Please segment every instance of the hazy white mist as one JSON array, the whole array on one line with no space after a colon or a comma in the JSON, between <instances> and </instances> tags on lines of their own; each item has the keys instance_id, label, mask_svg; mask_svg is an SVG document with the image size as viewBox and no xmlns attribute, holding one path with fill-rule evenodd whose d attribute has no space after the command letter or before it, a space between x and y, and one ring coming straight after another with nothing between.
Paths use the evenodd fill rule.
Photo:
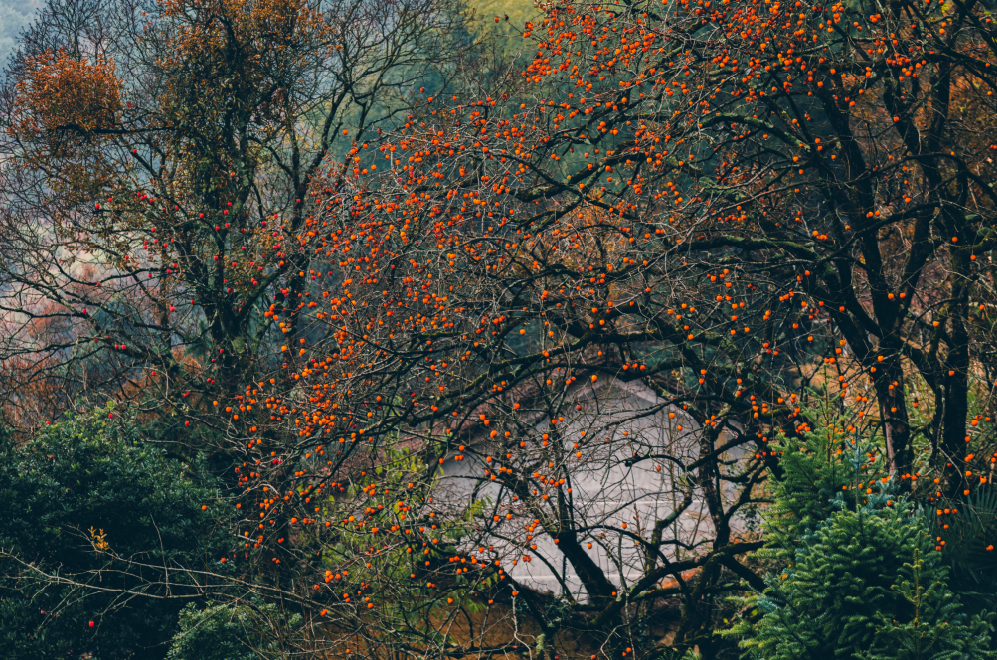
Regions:
<instances>
[{"instance_id":1,"label":"hazy white mist","mask_svg":"<svg viewBox=\"0 0 997 660\"><path fill-rule=\"evenodd\" d=\"M38 9L42 4L41 0L0 0L0 67L5 66L9 55L14 49L20 32L31 20Z\"/></svg>"}]
</instances>

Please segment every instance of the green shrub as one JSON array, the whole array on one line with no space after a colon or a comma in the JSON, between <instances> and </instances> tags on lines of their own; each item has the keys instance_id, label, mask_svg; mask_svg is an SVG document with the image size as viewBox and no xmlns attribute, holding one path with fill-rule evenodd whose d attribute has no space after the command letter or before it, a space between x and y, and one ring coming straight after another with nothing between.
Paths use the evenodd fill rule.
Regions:
<instances>
[{"instance_id":1,"label":"green shrub","mask_svg":"<svg viewBox=\"0 0 997 660\"><path fill-rule=\"evenodd\" d=\"M182 610L179 619L179 630L174 639L166 660L258 660L283 657L281 640L286 638L290 629L298 627L302 621L299 614L285 620L274 604L251 603L246 605L214 605L199 610L193 603Z\"/></svg>"},{"instance_id":2,"label":"green shrub","mask_svg":"<svg viewBox=\"0 0 997 660\"><path fill-rule=\"evenodd\" d=\"M768 590L753 601L757 613L761 615L754 624L744 624L740 630L749 634L742 644L752 658L776 660L798 660L822 658L843 658L869 660L932 660L990 657L990 625L987 618L962 614L958 597L947 587L947 572L921 517L911 517L908 506L879 509L863 506L856 511L842 510L830 516L795 554L795 560L780 574L767 579Z\"/></svg>"},{"instance_id":3,"label":"green shrub","mask_svg":"<svg viewBox=\"0 0 997 660\"><path fill-rule=\"evenodd\" d=\"M7 435L0 436L0 496L13 505L0 526L0 615L5 623L0 630L0 644L11 658L38 658L90 654L96 660L136 657L153 658L165 656L183 602L170 596L193 593L188 570L219 569L218 560L229 542L230 527L224 514L201 506L218 498L217 482L198 464L188 464L168 456L162 449L143 443L131 421L120 419L111 407L67 418L46 428L27 443L18 445Z\"/></svg>"},{"instance_id":4,"label":"green shrub","mask_svg":"<svg viewBox=\"0 0 997 660\"><path fill-rule=\"evenodd\" d=\"M767 590L741 600L751 614L724 634L742 636L741 645L748 657L760 660L811 660L837 658L853 660L946 660L995 657L990 650L991 623L989 614L968 616L948 584L948 572L929 532L927 521L879 480L879 489L869 488L878 448L871 442L863 443L831 425L796 440L781 440L775 448L782 451L780 475L772 475L774 500L765 522L769 545L758 555L778 569L766 579Z\"/></svg>"}]
</instances>

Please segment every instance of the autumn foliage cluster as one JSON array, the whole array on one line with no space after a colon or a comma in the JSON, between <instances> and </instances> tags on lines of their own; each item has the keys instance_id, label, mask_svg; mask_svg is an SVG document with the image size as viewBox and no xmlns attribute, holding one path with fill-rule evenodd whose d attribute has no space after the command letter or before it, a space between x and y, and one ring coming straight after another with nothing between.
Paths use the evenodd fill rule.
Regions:
<instances>
[{"instance_id":1,"label":"autumn foliage cluster","mask_svg":"<svg viewBox=\"0 0 997 660\"><path fill-rule=\"evenodd\" d=\"M456 0L330 3L319 0L117 0L113 12L94 0L58 0L24 36L3 85L0 175L0 390L11 452L72 451L73 429L100 419L158 457L146 466L199 494L201 549L120 548L124 526L79 518L73 563L0 536L15 619L58 632L62 651L113 658L98 622L113 631L132 600L162 601L172 629L149 633L157 657L527 658L804 657L831 644L844 657L873 648L954 653L985 649L997 529L994 420L997 224L994 24L985 4L927 1L682 0L541 5L524 26L478 15ZM792 629L791 608L830 613L849 597L890 603L825 639ZM864 595L841 596L823 579L849 552L872 552L854 571L893 577ZM68 593L50 612L26 595ZM792 554L817 538L827 554ZM768 641L798 634L797 652ZM120 577L111 587L96 579L102 570ZM912 587L924 570L936 587Z\"/></svg>"}]
</instances>

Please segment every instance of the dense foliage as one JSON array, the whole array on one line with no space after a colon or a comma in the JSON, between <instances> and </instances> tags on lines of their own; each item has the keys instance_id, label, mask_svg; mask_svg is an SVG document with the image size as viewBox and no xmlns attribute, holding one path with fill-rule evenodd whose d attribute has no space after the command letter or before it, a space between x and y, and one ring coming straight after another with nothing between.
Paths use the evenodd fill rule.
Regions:
<instances>
[{"instance_id":1,"label":"dense foliage","mask_svg":"<svg viewBox=\"0 0 997 660\"><path fill-rule=\"evenodd\" d=\"M49 644L52 652L112 657L154 652L178 657L332 655L374 659L491 657L722 658L768 653L774 639L798 635L781 653L979 653L987 644L997 508L991 477L997 454L993 424L995 243L993 21L984 5L929 1L704 0L540 6L522 25L520 12L481 21L456 0L114 0L50 0L23 39L0 92L0 387L13 464L35 465L31 484L10 471L10 497L34 512L0 527L10 614L17 645ZM110 399L119 407L48 422Z\"/></svg>"},{"instance_id":2,"label":"dense foliage","mask_svg":"<svg viewBox=\"0 0 997 660\"><path fill-rule=\"evenodd\" d=\"M946 583L947 573L922 520L911 520L901 508L878 510L863 506L854 511L838 511L806 538L785 571L771 580L770 589L754 602L760 618L744 645L751 657L790 660L819 657L884 659L905 658L983 658L991 656L991 626L977 615L968 618Z\"/></svg>"},{"instance_id":3,"label":"dense foliage","mask_svg":"<svg viewBox=\"0 0 997 660\"><path fill-rule=\"evenodd\" d=\"M133 421L114 419L112 406L84 415L68 417L42 429L27 444L16 443L8 433L0 445L0 494L14 504L0 527L0 602L4 613L1 633L7 657L32 658L90 654L97 658L164 657L185 598L198 597L215 582L219 554L227 545L232 520L222 512L202 510L202 502L218 501L220 483L204 470L203 461L187 463L142 440Z\"/></svg>"},{"instance_id":4,"label":"dense foliage","mask_svg":"<svg viewBox=\"0 0 997 660\"><path fill-rule=\"evenodd\" d=\"M862 479L871 446L831 422L829 426L804 434L803 442L787 438L780 443L782 474L770 481L775 501L765 514L769 545L757 555L773 562L775 571L766 580L766 589L743 600L745 619L723 633L739 639L748 657L796 660L812 658L915 659L972 658L992 657L990 613L968 615L949 584L949 570L928 528L927 516L891 492L871 494Z\"/></svg>"},{"instance_id":5,"label":"dense foliage","mask_svg":"<svg viewBox=\"0 0 997 660\"><path fill-rule=\"evenodd\" d=\"M280 618L273 604L250 603L235 606L215 605L199 609L194 605L188 605L180 613L177 633L166 660L256 660L281 656L281 638L294 633L293 629L301 624L300 615L285 621Z\"/></svg>"}]
</instances>

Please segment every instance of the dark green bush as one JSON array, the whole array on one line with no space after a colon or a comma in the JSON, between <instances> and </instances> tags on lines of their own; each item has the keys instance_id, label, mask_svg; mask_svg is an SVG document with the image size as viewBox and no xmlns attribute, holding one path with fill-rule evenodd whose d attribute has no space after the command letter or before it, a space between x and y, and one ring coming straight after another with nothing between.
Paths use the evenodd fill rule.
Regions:
<instances>
[{"instance_id":1,"label":"dark green bush","mask_svg":"<svg viewBox=\"0 0 997 660\"><path fill-rule=\"evenodd\" d=\"M251 601L241 605L213 605L200 609L193 605L186 606L180 614L179 629L166 660L258 660L285 657L288 636L303 623L301 616L296 614L289 617L282 615L275 604Z\"/></svg>"},{"instance_id":2,"label":"dark green bush","mask_svg":"<svg viewBox=\"0 0 997 660\"><path fill-rule=\"evenodd\" d=\"M968 616L949 584L949 571L929 532L927 520L880 481L880 489L866 488L877 447L831 426L795 439L782 439L774 448L781 451L781 474L772 475L771 489L775 500L765 516L768 547L759 553L760 559L769 561L775 571L766 580L766 591L741 600L749 614L727 634L740 635L747 657L763 660L952 660L992 658L990 614Z\"/></svg>"},{"instance_id":3,"label":"dark green bush","mask_svg":"<svg viewBox=\"0 0 997 660\"><path fill-rule=\"evenodd\" d=\"M191 571L220 572L219 559L230 542L231 525L218 505L202 512L202 506L218 500L218 482L197 462L191 464L169 457L163 449L143 443L132 420L123 419L110 407L88 414L69 417L44 429L27 443L18 445L8 434L0 438L0 495L10 506L0 528L0 575L0 644L8 658L41 658L90 654L96 660L163 657L176 630L180 607L198 594ZM199 583L211 578L198 575Z\"/></svg>"}]
</instances>

